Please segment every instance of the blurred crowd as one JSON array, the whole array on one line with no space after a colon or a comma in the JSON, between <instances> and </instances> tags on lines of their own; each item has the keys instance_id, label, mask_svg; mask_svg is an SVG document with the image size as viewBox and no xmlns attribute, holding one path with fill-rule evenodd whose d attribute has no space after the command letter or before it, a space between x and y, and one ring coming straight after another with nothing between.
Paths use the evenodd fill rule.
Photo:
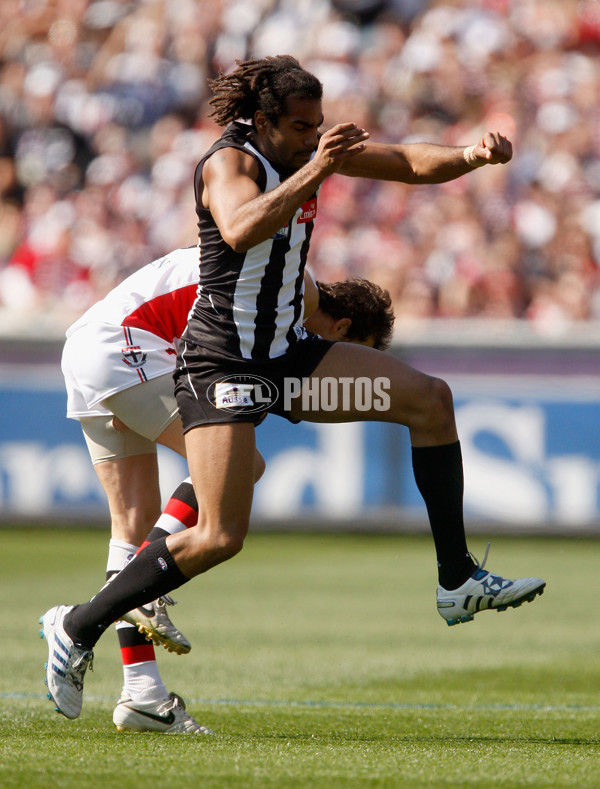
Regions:
<instances>
[{"instance_id":1,"label":"blurred crowd","mask_svg":"<svg viewBox=\"0 0 600 789\"><path fill-rule=\"evenodd\" d=\"M231 68L237 58L291 53L324 82L326 125L351 119L369 130L373 139L397 142L425 141L454 145L474 144L487 129L500 131L514 142L514 158L508 166L485 167L446 185L414 187L333 176L324 183L309 264L314 276L327 281L360 274L390 289L400 325L414 325L424 318L497 318L527 321L539 331L555 335L575 322L600 319L600 0L142 0L2 0L0 7L0 314L4 324L53 317L64 326L133 270L175 247L193 244L197 238L192 182L195 163L220 132L209 117L207 79Z\"/></svg>"}]
</instances>

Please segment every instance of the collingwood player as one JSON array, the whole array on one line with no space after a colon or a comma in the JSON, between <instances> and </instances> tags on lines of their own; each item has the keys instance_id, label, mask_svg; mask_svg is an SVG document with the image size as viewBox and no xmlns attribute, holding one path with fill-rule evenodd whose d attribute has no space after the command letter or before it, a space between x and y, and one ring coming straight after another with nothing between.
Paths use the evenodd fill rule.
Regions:
<instances>
[{"instance_id":1,"label":"collingwood player","mask_svg":"<svg viewBox=\"0 0 600 789\"><path fill-rule=\"evenodd\" d=\"M281 391L288 378L306 379L306 387L316 380L389 380L389 410L359 409L353 388L338 409L305 408L299 395L286 410L280 399L272 398L267 411L289 419L328 422L367 420L387 421L407 426L411 438L414 476L428 511L439 569L438 613L451 625L472 620L478 611L519 606L542 592L546 583L540 578L505 579L476 563L467 549L462 513L463 471L451 392L444 380L428 376L377 350L352 343L333 343L304 333L301 296L303 271L318 210L319 188L331 174L391 180L417 185L445 182L469 173L474 167L507 163L513 154L510 142L496 132L487 132L479 142L465 148L420 144L378 144L370 141L368 133L351 122L340 123L322 132L322 85L290 55L240 62L234 71L211 81L213 117L225 129L222 137L201 160L194 178L202 255L199 290L179 352L176 376L176 395L184 431L189 470L199 504L198 526L155 541L90 601L77 606L55 606L42 617L51 657L57 651L63 662L56 672L50 659L47 675L49 690L58 709L73 719L81 710L84 674L103 631L126 611L165 594L241 551L249 525L254 479L255 425L261 417L250 397L230 407L237 386L260 378Z\"/></svg>"}]
</instances>

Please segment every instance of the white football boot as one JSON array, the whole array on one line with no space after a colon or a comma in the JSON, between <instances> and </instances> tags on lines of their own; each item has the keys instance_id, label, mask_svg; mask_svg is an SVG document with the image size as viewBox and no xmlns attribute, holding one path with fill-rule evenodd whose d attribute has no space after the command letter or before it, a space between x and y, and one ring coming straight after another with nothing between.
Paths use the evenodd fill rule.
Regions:
<instances>
[{"instance_id":1,"label":"white football boot","mask_svg":"<svg viewBox=\"0 0 600 789\"><path fill-rule=\"evenodd\" d=\"M66 633L63 626L64 617L74 606L56 606L45 613L39 620L42 627L40 635L48 641L49 657L46 666L46 682L48 689L48 698L56 705L56 711L71 719L77 718L81 712L83 697L83 682L88 665L91 671L93 664L93 651L78 647Z\"/></svg>"},{"instance_id":2,"label":"white football boot","mask_svg":"<svg viewBox=\"0 0 600 789\"><path fill-rule=\"evenodd\" d=\"M135 702L126 696L121 696L113 714L113 721L119 732L142 732L153 731L167 733L188 733L209 735L213 733L210 729L197 723L185 710L185 704L182 698L174 693L169 693L168 699L159 701L145 702Z\"/></svg>"},{"instance_id":3,"label":"white football boot","mask_svg":"<svg viewBox=\"0 0 600 789\"><path fill-rule=\"evenodd\" d=\"M175 601L168 595L164 595L156 600L133 610L122 616L122 620L133 625L151 641L156 645L162 645L166 649L179 655L190 653L191 645L189 641L172 623L166 610L166 605L176 605Z\"/></svg>"},{"instance_id":4,"label":"white football boot","mask_svg":"<svg viewBox=\"0 0 600 789\"><path fill-rule=\"evenodd\" d=\"M522 603L533 601L536 596L543 593L546 583L543 579L532 577L509 580L484 569L489 549L489 543L483 561L480 566L475 559L477 567L464 584L453 590L447 590L439 585L437 589L437 606L439 614L446 620L449 626L473 620L475 614L485 610L505 611L510 607L519 607Z\"/></svg>"}]
</instances>

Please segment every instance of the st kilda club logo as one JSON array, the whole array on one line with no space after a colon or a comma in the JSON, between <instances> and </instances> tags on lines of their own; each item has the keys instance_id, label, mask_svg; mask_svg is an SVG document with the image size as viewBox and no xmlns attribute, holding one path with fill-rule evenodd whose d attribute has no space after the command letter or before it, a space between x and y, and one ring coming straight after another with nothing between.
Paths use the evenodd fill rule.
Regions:
<instances>
[{"instance_id":1,"label":"st kilda club logo","mask_svg":"<svg viewBox=\"0 0 600 789\"><path fill-rule=\"evenodd\" d=\"M136 369L142 367L145 363L147 359L147 354L141 350L141 346L128 346L121 349L122 359L124 363L128 366Z\"/></svg>"}]
</instances>

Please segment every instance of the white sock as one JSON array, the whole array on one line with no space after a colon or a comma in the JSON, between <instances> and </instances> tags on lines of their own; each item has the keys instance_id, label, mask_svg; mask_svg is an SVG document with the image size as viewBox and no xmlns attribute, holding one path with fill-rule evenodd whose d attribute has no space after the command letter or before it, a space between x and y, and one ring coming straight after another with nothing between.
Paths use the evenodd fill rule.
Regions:
<instances>
[{"instance_id":1,"label":"white sock","mask_svg":"<svg viewBox=\"0 0 600 789\"><path fill-rule=\"evenodd\" d=\"M106 569L108 574L113 574L123 569L133 557L137 551L139 546L131 544L112 538L109 540L109 549Z\"/></svg>"},{"instance_id":2,"label":"white sock","mask_svg":"<svg viewBox=\"0 0 600 789\"><path fill-rule=\"evenodd\" d=\"M138 702L161 701L168 699L168 691L161 678L156 660L152 660L123 665L123 686L122 695ZM115 625L117 630L124 628L134 628L128 623L120 622Z\"/></svg>"}]
</instances>

